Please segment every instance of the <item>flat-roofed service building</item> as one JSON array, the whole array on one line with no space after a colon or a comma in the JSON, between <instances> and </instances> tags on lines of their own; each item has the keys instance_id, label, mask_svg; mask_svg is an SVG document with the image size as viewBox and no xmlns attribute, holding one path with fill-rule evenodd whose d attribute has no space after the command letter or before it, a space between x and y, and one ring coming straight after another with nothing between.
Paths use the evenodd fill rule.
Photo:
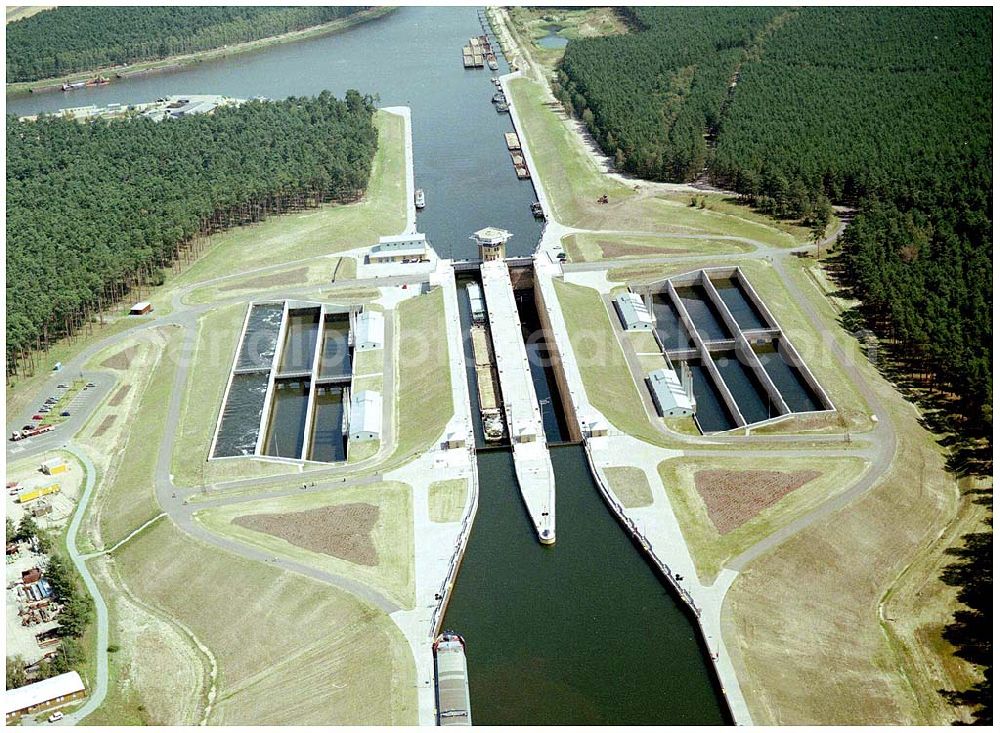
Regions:
<instances>
[{"instance_id":1,"label":"flat-roofed service building","mask_svg":"<svg viewBox=\"0 0 1000 733\"><path fill-rule=\"evenodd\" d=\"M356 317L355 349L362 350L381 349L384 345L384 317L380 311L370 310L365 310Z\"/></svg>"},{"instance_id":2,"label":"flat-roofed service building","mask_svg":"<svg viewBox=\"0 0 1000 733\"><path fill-rule=\"evenodd\" d=\"M382 418L382 401L380 393L370 390L364 390L351 396L351 409L349 421L349 441L376 440L380 438Z\"/></svg>"},{"instance_id":3,"label":"flat-roofed service building","mask_svg":"<svg viewBox=\"0 0 1000 733\"><path fill-rule=\"evenodd\" d=\"M18 688L5 691L5 722L10 723L25 714L32 714L82 697L86 693L82 680L77 672L71 671L66 673Z\"/></svg>"},{"instance_id":4,"label":"flat-roofed service building","mask_svg":"<svg viewBox=\"0 0 1000 733\"><path fill-rule=\"evenodd\" d=\"M692 397L686 391L675 373L668 369L659 369L648 374L648 383L653 400L658 410L663 417L684 417L693 415L695 411L695 403Z\"/></svg>"},{"instance_id":5,"label":"flat-roofed service building","mask_svg":"<svg viewBox=\"0 0 1000 733\"><path fill-rule=\"evenodd\" d=\"M425 234L419 233L407 234L381 237L378 244L373 248L368 257L371 263L398 262L415 259L419 261L428 259L428 244Z\"/></svg>"},{"instance_id":6,"label":"flat-roofed service building","mask_svg":"<svg viewBox=\"0 0 1000 733\"><path fill-rule=\"evenodd\" d=\"M623 328L630 331L644 330L651 331L654 326L654 319L645 303L639 295L631 292L626 292L615 297L615 303Z\"/></svg>"}]
</instances>

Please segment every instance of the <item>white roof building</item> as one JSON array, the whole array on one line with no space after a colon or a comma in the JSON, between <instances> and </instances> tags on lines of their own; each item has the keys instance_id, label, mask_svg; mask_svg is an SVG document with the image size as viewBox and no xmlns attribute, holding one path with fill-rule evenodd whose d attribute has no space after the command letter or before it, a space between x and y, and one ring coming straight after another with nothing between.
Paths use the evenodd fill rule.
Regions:
<instances>
[{"instance_id":1,"label":"white roof building","mask_svg":"<svg viewBox=\"0 0 1000 733\"><path fill-rule=\"evenodd\" d=\"M664 368L648 373L649 388L655 405L663 417L680 417L693 415L695 411L695 402L681 383L674 371Z\"/></svg>"},{"instance_id":2,"label":"white roof building","mask_svg":"<svg viewBox=\"0 0 1000 733\"><path fill-rule=\"evenodd\" d=\"M378 244L373 247L369 255L369 261L374 262L389 261L407 258L425 258L428 250L428 244L425 233L409 233L406 234L380 237Z\"/></svg>"},{"instance_id":3,"label":"white roof building","mask_svg":"<svg viewBox=\"0 0 1000 733\"><path fill-rule=\"evenodd\" d=\"M5 691L5 716L8 721L11 716L51 702L57 702L71 696L78 696L84 692L85 688L79 674L75 670L18 688Z\"/></svg>"},{"instance_id":4,"label":"white roof building","mask_svg":"<svg viewBox=\"0 0 1000 733\"><path fill-rule=\"evenodd\" d=\"M384 317L382 312L373 310L365 310L356 317L355 348L362 350L384 348Z\"/></svg>"},{"instance_id":5,"label":"white roof building","mask_svg":"<svg viewBox=\"0 0 1000 733\"><path fill-rule=\"evenodd\" d=\"M623 327L627 330L652 330L654 326L654 319L645 303L637 293L627 292L616 296L615 302Z\"/></svg>"},{"instance_id":6,"label":"white roof building","mask_svg":"<svg viewBox=\"0 0 1000 733\"><path fill-rule=\"evenodd\" d=\"M382 399L379 393L369 390L365 390L352 395L349 423L349 440L365 440L378 439L381 433L382 413Z\"/></svg>"}]
</instances>

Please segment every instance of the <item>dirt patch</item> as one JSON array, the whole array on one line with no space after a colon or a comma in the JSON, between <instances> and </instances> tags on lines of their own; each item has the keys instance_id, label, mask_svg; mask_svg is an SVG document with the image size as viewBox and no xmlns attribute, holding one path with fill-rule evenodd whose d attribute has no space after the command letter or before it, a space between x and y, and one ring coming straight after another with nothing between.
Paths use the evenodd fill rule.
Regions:
<instances>
[{"instance_id":1,"label":"dirt patch","mask_svg":"<svg viewBox=\"0 0 1000 733\"><path fill-rule=\"evenodd\" d=\"M119 370L126 370L130 368L136 355L138 349L138 345L132 345L102 362L102 366L107 368Z\"/></svg>"},{"instance_id":2,"label":"dirt patch","mask_svg":"<svg viewBox=\"0 0 1000 733\"><path fill-rule=\"evenodd\" d=\"M100 437L113 425L116 419L116 415L112 414L105 417L93 434L93 437Z\"/></svg>"},{"instance_id":3,"label":"dirt patch","mask_svg":"<svg viewBox=\"0 0 1000 733\"><path fill-rule=\"evenodd\" d=\"M674 255L691 253L689 249L663 248L643 245L627 244L612 241L600 240L597 243L601 250L603 258L612 258L634 256L641 256L653 254L667 254Z\"/></svg>"},{"instance_id":4,"label":"dirt patch","mask_svg":"<svg viewBox=\"0 0 1000 733\"><path fill-rule=\"evenodd\" d=\"M234 518L233 523L252 530L266 533L308 550L328 555L366 566L377 566L379 557L371 534L379 515L379 507L364 503L351 503L291 513L246 515Z\"/></svg>"},{"instance_id":5,"label":"dirt patch","mask_svg":"<svg viewBox=\"0 0 1000 733\"><path fill-rule=\"evenodd\" d=\"M703 470L695 473L695 486L705 504L709 515L718 532L723 535L735 529L778 501L787 494L821 475L818 471L799 471L795 472Z\"/></svg>"},{"instance_id":6,"label":"dirt patch","mask_svg":"<svg viewBox=\"0 0 1000 733\"><path fill-rule=\"evenodd\" d=\"M299 284L305 280L308 271L308 267L302 267L290 271L262 276L252 279L239 282L218 288L220 292L248 289L276 287Z\"/></svg>"},{"instance_id":7,"label":"dirt patch","mask_svg":"<svg viewBox=\"0 0 1000 733\"><path fill-rule=\"evenodd\" d=\"M131 390L132 384L124 384L118 389L109 401L109 406L119 406L121 403Z\"/></svg>"}]
</instances>

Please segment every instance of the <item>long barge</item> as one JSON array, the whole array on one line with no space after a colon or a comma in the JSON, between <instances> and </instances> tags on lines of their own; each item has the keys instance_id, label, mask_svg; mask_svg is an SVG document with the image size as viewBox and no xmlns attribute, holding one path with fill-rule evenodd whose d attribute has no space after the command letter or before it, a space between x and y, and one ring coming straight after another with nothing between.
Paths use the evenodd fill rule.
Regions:
<instances>
[{"instance_id":1,"label":"long barge","mask_svg":"<svg viewBox=\"0 0 1000 733\"><path fill-rule=\"evenodd\" d=\"M433 646L435 665L435 686L438 726L468 726L472 725L467 665L464 639L454 631L446 630L436 638Z\"/></svg>"},{"instance_id":2,"label":"long barge","mask_svg":"<svg viewBox=\"0 0 1000 733\"><path fill-rule=\"evenodd\" d=\"M490 356L489 341L484 324L474 324L471 330L481 416L486 442L494 443L502 441L506 434L504 418L497 396L498 392L498 379L493 358Z\"/></svg>"}]
</instances>

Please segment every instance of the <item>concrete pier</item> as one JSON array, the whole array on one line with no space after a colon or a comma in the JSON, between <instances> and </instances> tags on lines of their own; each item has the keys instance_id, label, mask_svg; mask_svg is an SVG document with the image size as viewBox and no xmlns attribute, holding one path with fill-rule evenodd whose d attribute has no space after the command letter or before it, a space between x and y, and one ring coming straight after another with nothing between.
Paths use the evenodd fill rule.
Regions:
<instances>
[{"instance_id":1,"label":"concrete pier","mask_svg":"<svg viewBox=\"0 0 1000 733\"><path fill-rule=\"evenodd\" d=\"M554 474L546 442L541 412L531 376L527 353L522 337L520 320L507 264L502 259L483 263L481 270L483 287L503 401L503 407L512 443L516 474L523 500L534 524L540 543L547 544L555 543L555 491Z\"/></svg>"}]
</instances>

